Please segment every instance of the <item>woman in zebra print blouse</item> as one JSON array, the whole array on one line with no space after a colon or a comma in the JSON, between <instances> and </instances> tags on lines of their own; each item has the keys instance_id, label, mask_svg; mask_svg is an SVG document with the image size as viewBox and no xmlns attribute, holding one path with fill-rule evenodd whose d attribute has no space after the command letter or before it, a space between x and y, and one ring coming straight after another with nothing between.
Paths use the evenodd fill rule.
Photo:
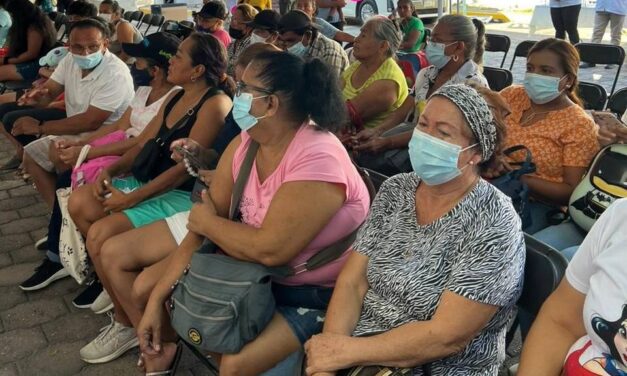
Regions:
<instances>
[{"instance_id":1,"label":"woman in zebra print blouse","mask_svg":"<svg viewBox=\"0 0 627 376\"><path fill-rule=\"evenodd\" d=\"M482 89L483 96L467 85L451 85L442 88L433 95L420 118L409 147L414 173L396 175L384 183L358 236L351 255L338 279L326 318L323 333L312 338L306 345L309 375L333 375L338 370L357 365L378 365L413 368L413 375L452 375L496 375L505 355L505 336L507 321L521 292L525 257L524 240L519 219L507 197L479 176L499 147L504 109L499 95Z\"/></svg>"}]
</instances>

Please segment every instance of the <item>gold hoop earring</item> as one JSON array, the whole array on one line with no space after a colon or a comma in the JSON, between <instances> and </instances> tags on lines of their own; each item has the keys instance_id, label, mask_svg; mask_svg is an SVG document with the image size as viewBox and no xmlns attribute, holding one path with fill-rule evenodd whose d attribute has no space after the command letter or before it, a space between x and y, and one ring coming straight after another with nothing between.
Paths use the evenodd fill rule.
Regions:
<instances>
[{"instance_id":1,"label":"gold hoop earring","mask_svg":"<svg viewBox=\"0 0 627 376\"><path fill-rule=\"evenodd\" d=\"M452 59L455 63L456 62L459 60L459 57L456 55L454 55Z\"/></svg>"},{"instance_id":2,"label":"gold hoop earring","mask_svg":"<svg viewBox=\"0 0 627 376\"><path fill-rule=\"evenodd\" d=\"M192 83L196 82L197 78L193 76L191 76L191 79L190 77Z\"/></svg>"}]
</instances>

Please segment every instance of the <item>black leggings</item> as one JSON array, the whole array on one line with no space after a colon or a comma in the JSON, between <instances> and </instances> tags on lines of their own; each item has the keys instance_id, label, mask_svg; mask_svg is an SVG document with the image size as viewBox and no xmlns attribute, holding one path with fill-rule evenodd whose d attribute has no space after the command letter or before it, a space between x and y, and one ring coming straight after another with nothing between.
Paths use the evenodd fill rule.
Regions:
<instances>
[{"instance_id":1,"label":"black leggings","mask_svg":"<svg viewBox=\"0 0 627 376\"><path fill-rule=\"evenodd\" d=\"M0 104L0 119L2 122L6 131L10 134L13 128L15 121L22 117L29 116L41 121L59 120L66 117L65 111L54 108L36 108L29 106L18 106L16 102L12 102L10 103ZM36 136L28 135L22 135L14 137L20 144L24 146L38 138Z\"/></svg>"},{"instance_id":2,"label":"black leggings","mask_svg":"<svg viewBox=\"0 0 627 376\"><path fill-rule=\"evenodd\" d=\"M555 38L561 39L565 39L567 31L570 41L573 45L580 42L578 30L577 28L579 15L581 8L581 4L576 5L558 8L551 8L551 16L553 25L555 29Z\"/></svg>"}]
</instances>

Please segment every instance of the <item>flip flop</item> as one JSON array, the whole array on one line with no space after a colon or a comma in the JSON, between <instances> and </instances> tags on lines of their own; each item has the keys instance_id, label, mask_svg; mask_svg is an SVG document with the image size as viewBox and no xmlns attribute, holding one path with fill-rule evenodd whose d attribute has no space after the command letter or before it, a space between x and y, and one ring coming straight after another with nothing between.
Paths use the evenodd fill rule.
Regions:
<instances>
[{"instance_id":1,"label":"flip flop","mask_svg":"<svg viewBox=\"0 0 627 376\"><path fill-rule=\"evenodd\" d=\"M175 353L174 358L169 369L164 371L160 371L150 372L145 373L145 376L158 376L167 375L174 376L175 373L178 367L181 358L183 347L181 343L177 343L177 348Z\"/></svg>"},{"instance_id":2,"label":"flip flop","mask_svg":"<svg viewBox=\"0 0 627 376\"><path fill-rule=\"evenodd\" d=\"M14 156L1 166L0 167L0 171L6 171L15 170L20 166L21 162L21 160L16 156Z\"/></svg>"}]
</instances>

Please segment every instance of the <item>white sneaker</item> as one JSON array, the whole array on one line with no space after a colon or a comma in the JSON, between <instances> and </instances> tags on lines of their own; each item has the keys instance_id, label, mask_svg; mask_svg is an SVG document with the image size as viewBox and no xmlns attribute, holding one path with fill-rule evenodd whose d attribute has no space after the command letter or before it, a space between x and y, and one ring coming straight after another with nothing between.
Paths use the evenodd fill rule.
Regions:
<instances>
[{"instance_id":1,"label":"white sneaker","mask_svg":"<svg viewBox=\"0 0 627 376\"><path fill-rule=\"evenodd\" d=\"M105 289L103 290L94 301L91 305L90 308L93 312L97 314L101 314L109 311L113 309L113 304L111 299L109 295Z\"/></svg>"},{"instance_id":2,"label":"white sneaker","mask_svg":"<svg viewBox=\"0 0 627 376\"><path fill-rule=\"evenodd\" d=\"M80 356L83 361L94 364L99 363L105 363L113 360L119 357L131 348L138 346L139 343L134 328L125 326L115 321L112 314L110 316L111 320L111 324L101 329L101 333L92 341L80 350Z\"/></svg>"}]
</instances>

